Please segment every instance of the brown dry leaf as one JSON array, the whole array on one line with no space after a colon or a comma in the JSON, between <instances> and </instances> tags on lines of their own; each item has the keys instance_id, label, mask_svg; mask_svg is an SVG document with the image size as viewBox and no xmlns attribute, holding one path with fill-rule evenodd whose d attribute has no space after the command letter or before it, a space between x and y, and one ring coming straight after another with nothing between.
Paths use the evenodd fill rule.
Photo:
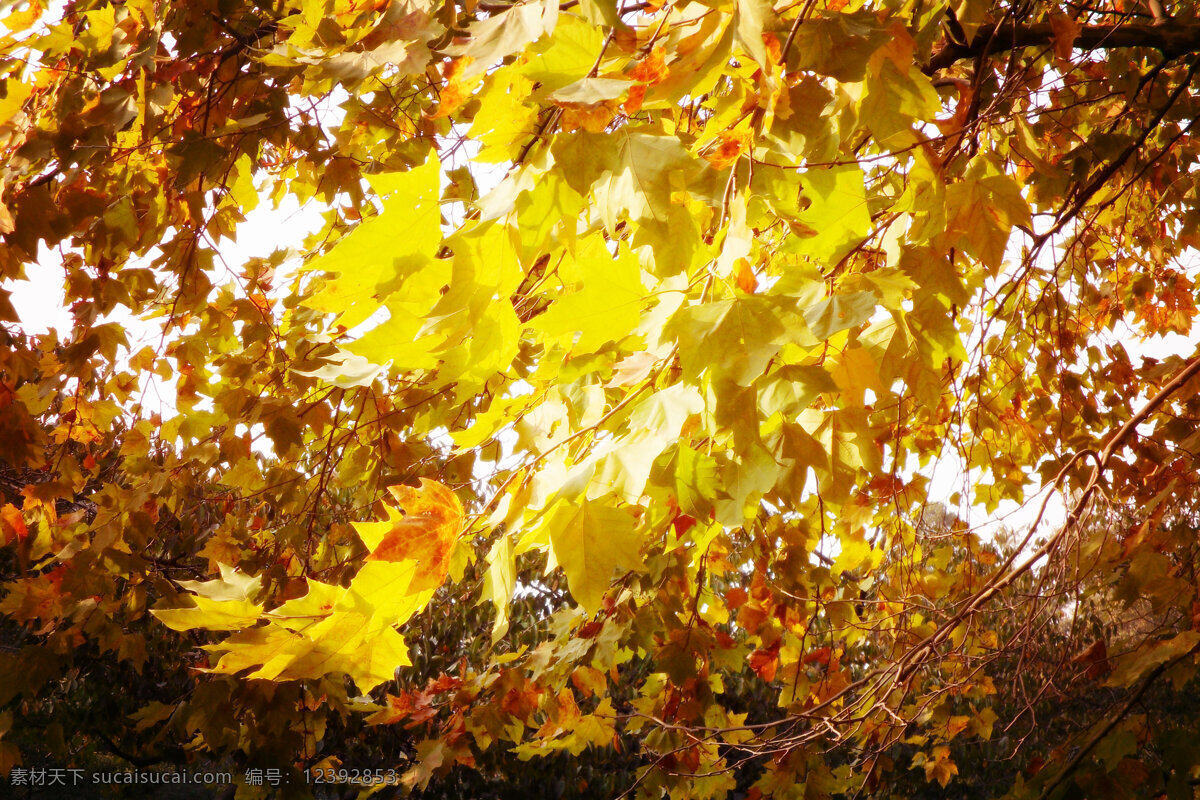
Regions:
<instances>
[{"instance_id":1,"label":"brown dry leaf","mask_svg":"<svg viewBox=\"0 0 1200 800\"><path fill-rule=\"evenodd\" d=\"M1053 33L1053 44L1055 55L1058 59L1068 60L1073 50L1074 43L1080 32L1081 26L1077 21L1064 14L1052 14L1049 19Z\"/></svg>"},{"instance_id":2,"label":"brown dry leaf","mask_svg":"<svg viewBox=\"0 0 1200 800\"><path fill-rule=\"evenodd\" d=\"M1106 642L1102 637L1095 641L1084 650L1072 659L1072 663L1080 665L1086 665L1086 676L1090 679L1096 679L1102 677L1112 671L1108 656Z\"/></svg>"},{"instance_id":3,"label":"brown dry leaf","mask_svg":"<svg viewBox=\"0 0 1200 800\"><path fill-rule=\"evenodd\" d=\"M391 529L368 556L367 561L416 561L418 565L410 590L414 592L437 587L444 580L448 572L455 543L462 529L464 513L461 503L450 489L438 482L423 478L419 488L402 485L387 487L405 514L394 522Z\"/></svg>"}]
</instances>

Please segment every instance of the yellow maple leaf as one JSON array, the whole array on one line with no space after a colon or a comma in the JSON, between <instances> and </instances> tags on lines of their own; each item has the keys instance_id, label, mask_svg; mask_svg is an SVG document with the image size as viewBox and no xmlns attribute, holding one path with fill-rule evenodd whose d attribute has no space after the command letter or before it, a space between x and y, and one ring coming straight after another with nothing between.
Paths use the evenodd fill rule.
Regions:
<instances>
[{"instance_id":1,"label":"yellow maple leaf","mask_svg":"<svg viewBox=\"0 0 1200 800\"><path fill-rule=\"evenodd\" d=\"M945 787L953 777L958 774L957 765L950 759L949 748L944 746L938 746L933 749L933 758L925 763L924 767L927 781L937 781L941 787Z\"/></svg>"}]
</instances>

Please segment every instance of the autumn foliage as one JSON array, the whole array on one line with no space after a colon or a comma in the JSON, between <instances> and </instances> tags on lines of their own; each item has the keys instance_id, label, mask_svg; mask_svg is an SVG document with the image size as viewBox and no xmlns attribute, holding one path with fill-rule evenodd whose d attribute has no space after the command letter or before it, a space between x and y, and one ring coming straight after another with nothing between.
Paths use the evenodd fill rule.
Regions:
<instances>
[{"instance_id":1,"label":"autumn foliage","mask_svg":"<svg viewBox=\"0 0 1200 800\"><path fill-rule=\"evenodd\" d=\"M1200 762L1197 471L1200 353L1195 346L1200 26L1192 4L826 0L375 0L19 1L0 12L0 603L0 775L28 766L278 769L301 796L329 769L392 770L388 786L338 785L345 795L656 797L1193 797ZM37 308L12 302L20 281L61 279L71 323L40 333ZM235 246L276 235L296 207L313 225L252 256ZM237 797L267 796L271 786L243 784Z\"/></svg>"}]
</instances>

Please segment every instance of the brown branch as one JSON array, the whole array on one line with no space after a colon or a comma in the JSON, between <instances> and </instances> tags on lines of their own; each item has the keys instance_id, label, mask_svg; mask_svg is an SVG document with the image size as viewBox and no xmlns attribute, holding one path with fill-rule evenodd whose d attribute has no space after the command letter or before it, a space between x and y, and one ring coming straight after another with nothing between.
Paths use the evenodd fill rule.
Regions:
<instances>
[{"instance_id":1,"label":"brown branch","mask_svg":"<svg viewBox=\"0 0 1200 800\"><path fill-rule=\"evenodd\" d=\"M1142 47L1158 50L1167 58L1174 58L1192 52L1200 51L1200 23L1176 23L1168 25L1145 24L1090 25L1081 27L1073 43L1075 49L1086 51ZM975 58L985 52L993 54L1029 47L1045 47L1054 43L1055 33L1050 23L1036 23L1025 25L1007 24L982 25L968 45L944 38L922 70L928 76L961 60Z\"/></svg>"},{"instance_id":2,"label":"brown branch","mask_svg":"<svg viewBox=\"0 0 1200 800\"><path fill-rule=\"evenodd\" d=\"M1086 454L1094 455L1095 463L1089 479L1061 528L1019 565L1013 566L1015 552L967 602L960 610L890 664L873 670L795 717L798 722L800 717L815 718L820 712L872 683L876 684L873 691L861 695L859 699L844 706L847 711L870 696L886 696L892 688L900 687L931 658L959 624L975 615L993 598L1042 560L1054 552L1066 535L1077 527L1111 460L1135 432L1137 427L1159 409L1170 397L1190 380L1200 374L1200 355L1196 355L1125 423L1108 440L1099 454L1089 449L1075 454L1060 471L1053 485L1058 486L1067 476L1069 469ZM1041 519L1040 513L1021 547L1029 542Z\"/></svg>"}]
</instances>

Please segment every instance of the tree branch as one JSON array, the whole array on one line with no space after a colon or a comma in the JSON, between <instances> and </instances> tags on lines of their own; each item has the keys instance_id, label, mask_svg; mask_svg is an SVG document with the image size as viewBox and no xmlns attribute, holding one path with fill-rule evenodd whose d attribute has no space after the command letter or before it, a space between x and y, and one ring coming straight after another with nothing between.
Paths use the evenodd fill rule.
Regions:
<instances>
[{"instance_id":1,"label":"tree branch","mask_svg":"<svg viewBox=\"0 0 1200 800\"><path fill-rule=\"evenodd\" d=\"M1154 682L1167 670L1190 656L1197 650L1194 646L1186 652L1160 665L1151 671L1119 710L1078 749L1070 760L1050 781L1043 789L1037 800L1046 800L1062 784L1073 775L1083 761L1108 734L1128 715L1130 711L1141 699Z\"/></svg>"},{"instance_id":2,"label":"tree branch","mask_svg":"<svg viewBox=\"0 0 1200 800\"><path fill-rule=\"evenodd\" d=\"M1187 53L1200 51L1200 23L1176 23L1169 25L1147 24L1097 25L1081 27L1073 43L1074 48L1086 51L1142 47L1158 50L1166 57L1173 58ZM1028 47L1044 47L1054 43L1055 33L1050 23L1039 23L1020 25L1004 24L982 25L968 45L949 38L943 39L922 71L928 76L961 60L974 58L985 51L992 54Z\"/></svg>"}]
</instances>

